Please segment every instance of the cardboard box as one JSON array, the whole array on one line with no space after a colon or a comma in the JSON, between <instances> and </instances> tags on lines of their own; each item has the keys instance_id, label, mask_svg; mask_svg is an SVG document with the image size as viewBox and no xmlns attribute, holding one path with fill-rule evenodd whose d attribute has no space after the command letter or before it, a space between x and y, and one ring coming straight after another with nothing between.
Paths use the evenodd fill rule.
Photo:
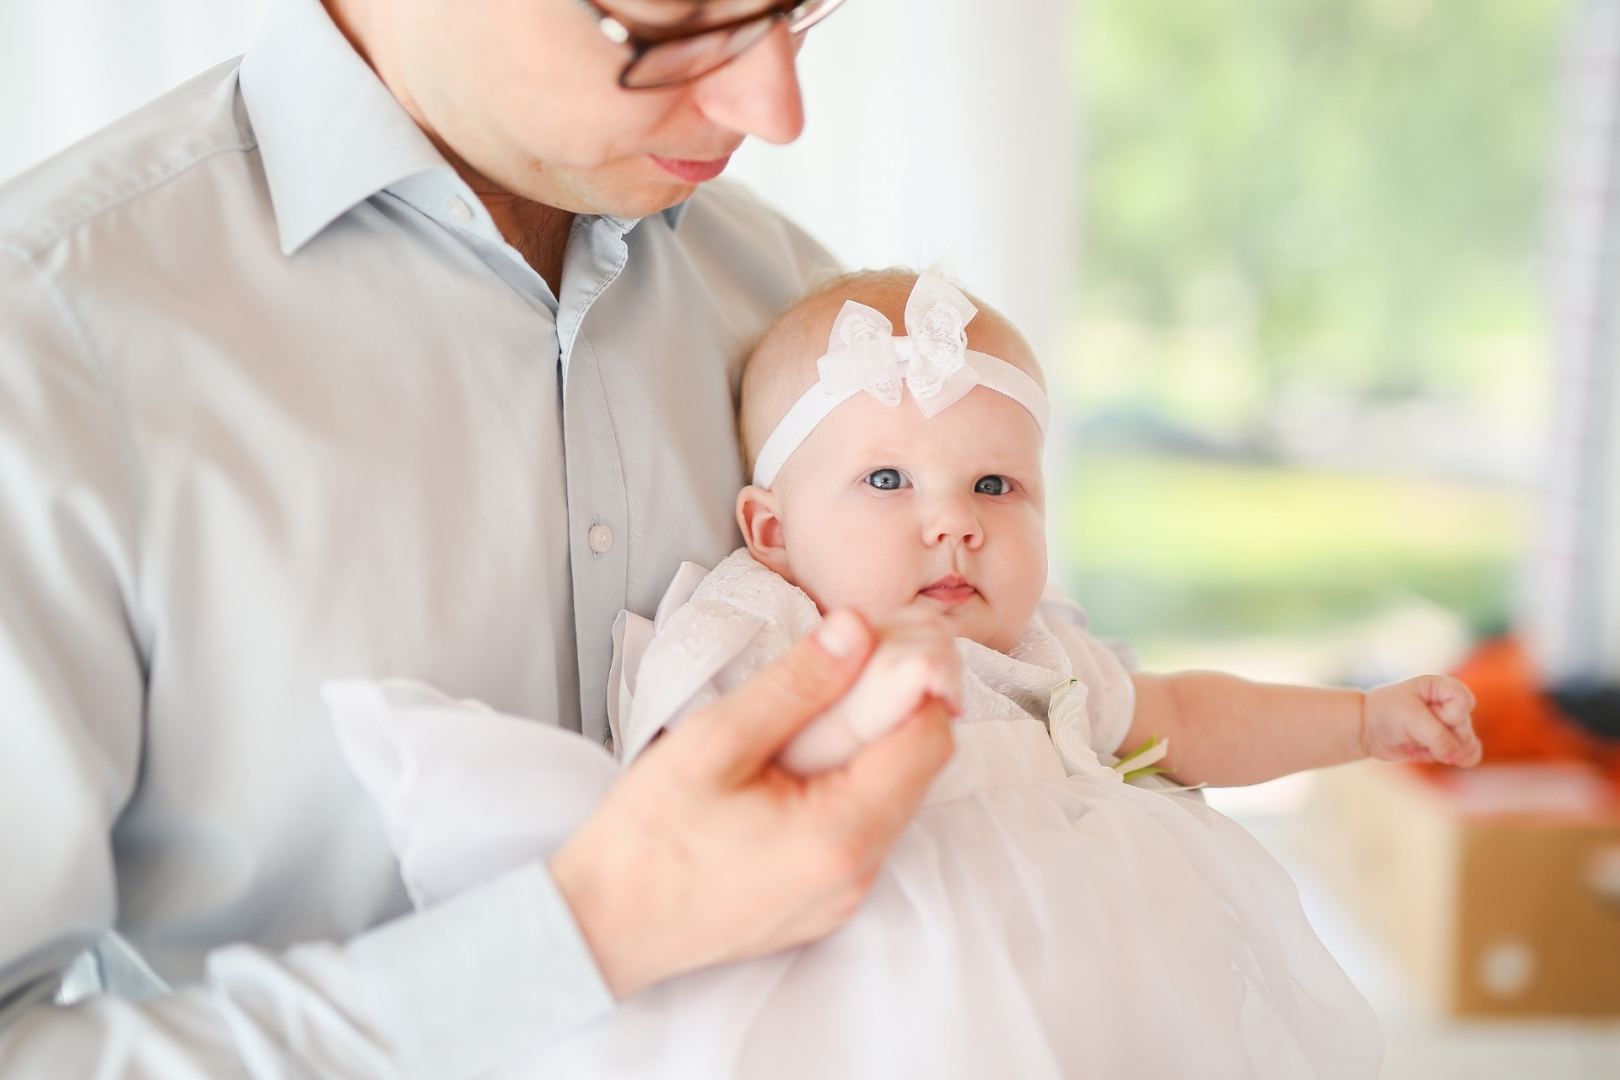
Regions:
<instances>
[{"instance_id":1,"label":"cardboard box","mask_svg":"<svg viewBox=\"0 0 1620 1080\"><path fill-rule=\"evenodd\" d=\"M1470 772L1427 773L1414 768L1366 762L1321 773L1306 814L1309 855L1325 878L1390 949L1422 997L1439 1010L1457 1016L1549 1015L1620 1016L1620 809L1602 773L1578 763L1483 766Z\"/></svg>"}]
</instances>

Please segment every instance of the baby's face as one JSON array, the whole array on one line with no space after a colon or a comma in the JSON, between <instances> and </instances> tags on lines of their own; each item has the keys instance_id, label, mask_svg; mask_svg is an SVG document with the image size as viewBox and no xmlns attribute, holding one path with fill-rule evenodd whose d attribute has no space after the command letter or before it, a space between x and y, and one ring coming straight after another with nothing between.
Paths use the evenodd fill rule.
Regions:
<instances>
[{"instance_id":1,"label":"baby's face","mask_svg":"<svg viewBox=\"0 0 1620 1080\"><path fill-rule=\"evenodd\" d=\"M807 592L823 611L849 605L876 621L913 602L943 613L958 634L1000 651L1009 651L1024 631L1043 592L1047 574L1040 430L1027 410L1003 395L980 386L930 419L925 417L908 394L893 408L862 392L832 411L789 459L772 488L781 522L780 550L766 552L765 562Z\"/></svg>"}]
</instances>

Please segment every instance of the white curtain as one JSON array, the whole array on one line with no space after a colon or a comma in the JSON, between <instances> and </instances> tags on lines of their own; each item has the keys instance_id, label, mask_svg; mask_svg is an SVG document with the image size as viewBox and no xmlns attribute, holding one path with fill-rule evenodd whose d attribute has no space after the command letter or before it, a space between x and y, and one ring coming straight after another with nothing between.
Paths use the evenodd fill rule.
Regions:
<instances>
[{"instance_id":1,"label":"white curtain","mask_svg":"<svg viewBox=\"0 0 1620 1080\"><path fill-rule=\"evenodd\" d=\"M1620 415L1620 381L1615 378L1620 356L1620 0L1581 0L1563 58L1564 77L1547 268L1553 329L1557 348L1554 415L1538 525L1538 543L1529 567L1521 621L1547 680L1555 684L1620 683L1620 443L1614 418Z\"/></svg>"}]
</instances>

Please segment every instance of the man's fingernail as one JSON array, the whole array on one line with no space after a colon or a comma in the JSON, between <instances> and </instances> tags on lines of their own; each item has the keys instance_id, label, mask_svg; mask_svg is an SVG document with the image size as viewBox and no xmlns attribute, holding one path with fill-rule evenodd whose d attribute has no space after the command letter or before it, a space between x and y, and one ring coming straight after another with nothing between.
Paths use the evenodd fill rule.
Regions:
<instances>
[{"instance_id":1,"label":"man's fingernail","mask_svg":"<svg viewBox=\"0 0 1620 1080\"><path fill-rule=\"evenodd\" d=\"M835 611L826 617L815 633L816 640L820 646L835 658L844 659L852 655L860 646L862 639L861 627L858 619L848 611Z\"/></svg>"}]
</instances>

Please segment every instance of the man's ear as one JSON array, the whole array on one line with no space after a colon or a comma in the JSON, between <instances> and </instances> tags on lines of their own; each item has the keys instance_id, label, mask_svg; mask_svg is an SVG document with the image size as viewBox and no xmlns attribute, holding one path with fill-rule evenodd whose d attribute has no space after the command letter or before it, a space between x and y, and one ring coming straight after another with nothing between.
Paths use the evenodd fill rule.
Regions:
<instances>
[{"instance_id":1,"label":"man's ear","mask_svg":"<svg viewBox=\"0 0 1620 1080\"><path fill-rule=\"evenodd\" d=\"M755 560L783 577L788 577L788 564L779 496L775 492L752 485L743 488L737 498L736 509L737 519L749 552Z\"/></svg>"}]
</instances>

